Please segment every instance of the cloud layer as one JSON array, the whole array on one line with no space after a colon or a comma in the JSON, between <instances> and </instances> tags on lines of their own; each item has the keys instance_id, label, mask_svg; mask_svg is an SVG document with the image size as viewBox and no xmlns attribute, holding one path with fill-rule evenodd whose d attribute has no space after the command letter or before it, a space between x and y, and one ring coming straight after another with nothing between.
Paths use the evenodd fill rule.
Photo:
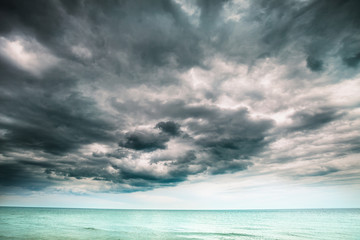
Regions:
<instances>
[{"instance_id":1,"label":"cloud layer","mask_svg":"<svg viewBox=\"0 0 360 240\"><path fill-rule=\"evenodd\" d=\"M102 192L122 192L143 191L166 186L173 186L200 176L237 173L252 168L257 175L269 173L308 184L359 184L360 123L359 119L360 15L358 2L338 0L326 1L147 1L35 1L1 1L0 9L0 190L25 189L41 191Z\"/></svg>"}]
</instances>

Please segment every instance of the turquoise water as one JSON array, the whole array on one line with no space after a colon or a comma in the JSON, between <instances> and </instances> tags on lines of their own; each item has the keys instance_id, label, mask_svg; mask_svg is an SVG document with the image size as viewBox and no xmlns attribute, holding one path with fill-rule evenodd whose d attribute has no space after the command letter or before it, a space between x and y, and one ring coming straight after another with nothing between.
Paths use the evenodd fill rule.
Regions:
<instances>
[{"instance_id":1,"label":"turquoise water","mask_svg":"<svg viewBox=\"0 0 360 240\"><path fill-rule=\"evenodd\" d=\"M287 240L300 239L332 239L336 240L343 239L360 239L360 209L328 209L306 210L246 210L212 211L142 210L112 210L88 209L31 208L0 207L0 239L108 239L164 239L168 240L175 239L266 239L270 240L281 239Z\"/></svg>"}]
</instances>

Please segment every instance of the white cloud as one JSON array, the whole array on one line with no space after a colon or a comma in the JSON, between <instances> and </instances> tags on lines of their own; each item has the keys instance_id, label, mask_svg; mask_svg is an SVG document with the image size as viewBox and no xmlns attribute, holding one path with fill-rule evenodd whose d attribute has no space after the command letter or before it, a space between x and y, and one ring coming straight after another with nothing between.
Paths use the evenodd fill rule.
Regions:
<instances>
[{"instance_id":1,"label":"white cloud","mask_svg":"<svg viewBox=\"0 0 360 240\"><path fill-rule=\"evenodd\" d=\"M55 57L45 48L39 44L36 40L32 39L23 39L19 37L15 37L10 39L4 37L0 37L0 54L9 60L18 67L26 71L38 76L42 74L46 70L51 67L55 65L59 60Z\"/></svg>"}]
</instances>

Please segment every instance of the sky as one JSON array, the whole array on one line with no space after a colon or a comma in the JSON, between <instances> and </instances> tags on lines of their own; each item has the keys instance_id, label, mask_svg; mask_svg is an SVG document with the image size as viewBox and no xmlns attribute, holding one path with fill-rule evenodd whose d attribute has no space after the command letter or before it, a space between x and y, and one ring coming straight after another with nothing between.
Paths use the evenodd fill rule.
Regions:
<instances>
[{"instance_id":1,"label":"sky","mask_svg":"<svg viewBox=\"0 0 360 240\"><path fill-rule=\"evenodd\" d=\"M250 0L216 1L166 0L142 1L42 0L26 1L3 0L0 4L0 205L7 206L192 209L308 208L360 207L360 59L360 2L355 0Z\"/></svg>"}]
</instances>

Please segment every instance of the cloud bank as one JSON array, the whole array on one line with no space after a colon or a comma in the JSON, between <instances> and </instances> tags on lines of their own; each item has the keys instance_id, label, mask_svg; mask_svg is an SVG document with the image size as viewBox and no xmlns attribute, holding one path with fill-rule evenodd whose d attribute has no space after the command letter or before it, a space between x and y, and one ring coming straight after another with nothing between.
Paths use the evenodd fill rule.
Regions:
<instances>
[{"instance_id":1,"label":"cloud bank","mask_svg":"<svg viewBox=\"0 0 360 240\"><path fill-rule=\"evenodd\" d=\"M252 168L256 174L272 173L285 178L310 184L359 184L360 128L359 112L360 24L359 2L338 0L326 1L275 1L97 1L36 0L32 1L1 1L0 9L0 190L4 193L13 189L24 189L36 191L121 192L143 191L177 184L202 176L237 173Z\"/></svg>"}]
</instances>

